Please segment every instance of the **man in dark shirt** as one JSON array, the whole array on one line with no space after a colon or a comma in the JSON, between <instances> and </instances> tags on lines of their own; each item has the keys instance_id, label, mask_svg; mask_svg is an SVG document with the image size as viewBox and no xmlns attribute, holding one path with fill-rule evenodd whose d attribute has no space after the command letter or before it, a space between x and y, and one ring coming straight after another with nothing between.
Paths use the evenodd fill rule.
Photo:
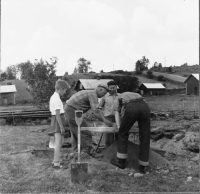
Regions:
<instances>
[{"instance_id":1,"label":"man in dark shirt","mask_svg":"<svg viewBox=\"0 0 200 194\"><path fill-rule=\"evenodd\" d=\"M116 123L119 129L118 138L118 143L117 154L116 158L111 159L111 163L116 166L122 169L126 168L125 167L125 163L128 156L127 152L128 147L128 143L129 131L136 121L138 121L139 131L139 142L140 140L139 149L139 172L144 174L147 166L149 165L149 160L150 138L150 110L148 104L143 100L142 96L136 93L130 92L125 92L120 95L120 96L114 107ZM119 114L121 111L121 122L120 119Z\"/></svg>"}]
</instances>

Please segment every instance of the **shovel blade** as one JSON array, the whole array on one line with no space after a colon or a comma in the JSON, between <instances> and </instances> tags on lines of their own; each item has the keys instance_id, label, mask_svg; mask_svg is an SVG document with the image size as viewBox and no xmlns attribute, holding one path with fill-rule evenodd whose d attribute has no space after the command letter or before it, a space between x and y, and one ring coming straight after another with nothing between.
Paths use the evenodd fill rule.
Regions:
<instances>
[{"instance_id":1,"label":"shovel blade","mask_svg":"<svg viewBox=\"0 0 200 194\"><path fill-rule=\"evenodd\" d=\"M86 163L72 163L71 166L71 182L76 183L82 183L87 181L88 179L88 164Z\"/></svg>"}]
</instances>

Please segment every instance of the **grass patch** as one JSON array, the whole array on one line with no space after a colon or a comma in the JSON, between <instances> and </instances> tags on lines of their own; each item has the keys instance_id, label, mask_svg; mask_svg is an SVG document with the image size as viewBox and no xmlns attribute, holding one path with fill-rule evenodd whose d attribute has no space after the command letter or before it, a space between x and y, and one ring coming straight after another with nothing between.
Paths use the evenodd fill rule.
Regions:
<instances>
[{"instance_id":1,"label":"grass patch","mask_svg":"<svg viewBox=\"0 0 200 194\"><path fill-rule=\"evenodd\" d=\"M89 176L89 180L84 184L74 184L70 182L71 177L70 173L70 169L55 170L51 168L51 164L53 157L53 152L47 151L47 152L39 150L34 153L25 150L32 149L45 148L43 143L46 141L47 136L46 132L31 132L40 127L38 126L31 127L27 126L20 127L18 126L3 126L0 130L1 134L0 139L1 144L0 155L0 161L1 165L0 174L0 193L30 193L34 192L39 193L73 193L84 192L89 193L100 192L104 193L109 192L181 192L186 191L195 192L200 190L198 182L198 165L188 168L189 163L186 158L182 163L175 158L172 164L178 166L178 170L170 171L166 174L161 173L157 173L153 170L150 174L140 178L136 178L128 175L127 171L117 170L108 166L103 163L90 163L91 169ZM186 182L188 176L193 176L193 181L189 183ZM67 148L64 152L68 153Z\"/></svg>"}]
</instances>

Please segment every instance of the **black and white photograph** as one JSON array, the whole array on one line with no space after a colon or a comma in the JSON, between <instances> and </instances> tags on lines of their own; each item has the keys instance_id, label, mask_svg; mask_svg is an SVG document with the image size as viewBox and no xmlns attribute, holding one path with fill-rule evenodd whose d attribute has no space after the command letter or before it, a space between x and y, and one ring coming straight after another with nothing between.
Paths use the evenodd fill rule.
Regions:
<instances>
[{"instance_id":1,"label":"black and white photograph","mask_svg":"<svg viewBox=\"0 0 200 194\"><path fill-rule=\"evenodd\" d=\"M0 193L181 193L200 193L200 100L199 93L200 89L199 46L199 0L0 0L0 12L1 16L0 59Z\"/></svg>"}]
</instances>

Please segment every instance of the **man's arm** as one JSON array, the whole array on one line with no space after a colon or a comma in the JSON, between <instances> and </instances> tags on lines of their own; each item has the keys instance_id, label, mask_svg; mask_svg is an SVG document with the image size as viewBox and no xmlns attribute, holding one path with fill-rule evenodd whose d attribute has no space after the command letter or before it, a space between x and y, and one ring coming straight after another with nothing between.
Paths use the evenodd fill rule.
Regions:
<instances>
[{"instance_id":1,"label":"man's arm","mask_svg":"<svg viewBox=\"0 0 200 194\"><path fill-rule=\"evenodd\" d=\"M100 121L104 122L107 126L112 127L112 122L111 122L104 118L102 111L98 109L94 110L92 110L93 113L95 117L99 119Z\"/></svg>"},{"instance_id":2,"label":"man's arm","mask_svg":"<svg viewBox=\"0 0 200 194\"><path fill-rule=\"evenodd\" d=\"M115 111L115 118L116 124L119 130L121 122L120 117L120 115L118 111Z\"/></svg>"}]
</instances>

